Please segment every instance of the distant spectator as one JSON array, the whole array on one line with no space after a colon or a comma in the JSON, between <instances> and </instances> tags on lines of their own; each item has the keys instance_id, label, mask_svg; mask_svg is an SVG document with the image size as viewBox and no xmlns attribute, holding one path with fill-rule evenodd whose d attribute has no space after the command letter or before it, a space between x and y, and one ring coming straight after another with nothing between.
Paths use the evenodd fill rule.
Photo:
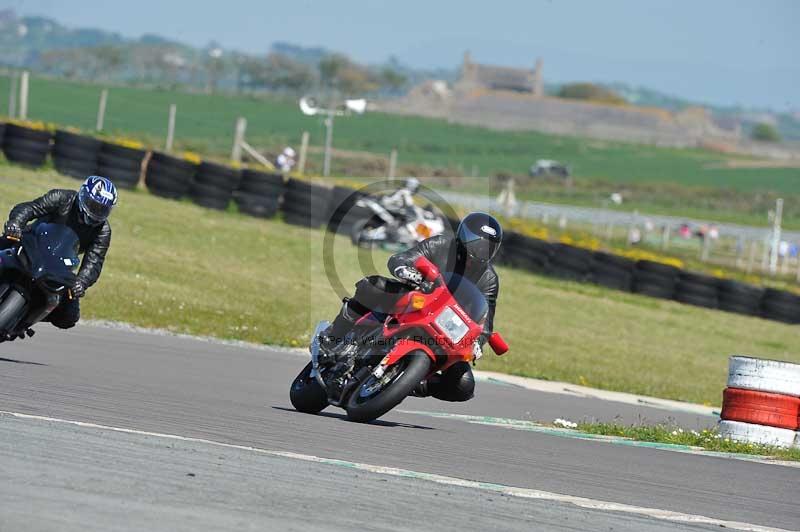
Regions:
<instances>
[{"instance_id":1,"label":"distant spectator","mask_svg":"<svg viewBox=\"0 0 800 532\"><path fill-rule=\"evenodd\" d=\"M290 172L295 165L296 164L295 160L296 154L294 149L290 147L286 147L278 156L276 160L276 165L282 172L286 173Z\"/></svg>"},{"instance_id":2,"label":"distant spectator","mask_svg":"<svg viewBox=\"0 0 800 532\"><path fill-rule=\"evenodd\" d=\"M679 230L679 234L682 238L687 239L691 238L692 234L691 230L688 224L685 223L680 226Z\"/></svg>"},{"instance_id":3,"label":"distant spectator","mask_svg":"<svg viewBox=\"0 0 800 532\"><path fill-rule=\"evenodd\" d=\"M632 227L629 232L628 239L630 245L636 245L641 242L642 238L641 230L637 227Z\"/></svg>"}]
</instances>

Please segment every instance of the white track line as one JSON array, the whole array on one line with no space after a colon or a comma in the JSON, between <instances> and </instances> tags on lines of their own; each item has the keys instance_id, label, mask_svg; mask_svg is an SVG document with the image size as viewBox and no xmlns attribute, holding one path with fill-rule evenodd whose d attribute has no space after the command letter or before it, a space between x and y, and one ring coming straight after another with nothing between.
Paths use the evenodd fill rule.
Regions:
<instances>
[{"instance_id":1,"label":"white track line","mask_svg":"<svg viewBox=\"0 0 800 532\"><path fill-rule=\"evenodd\" d=\"M198 443L323 464L349 468L384 475L422 480L444 485L476 489L500 493L509 496L568 504L587 509L631 514L673 522L717 526L741 531L764 532L790 532L786 530L741 522L723 520L709 517L652 508L641 507L549 492L538 490L463 479L409 470L334 459L283 451L270 450L197 438L102 425L99 424L5 411L0 411L0 416L7 415L15 418L59 423L88 428Z\"/></svg>"}]
</instances>

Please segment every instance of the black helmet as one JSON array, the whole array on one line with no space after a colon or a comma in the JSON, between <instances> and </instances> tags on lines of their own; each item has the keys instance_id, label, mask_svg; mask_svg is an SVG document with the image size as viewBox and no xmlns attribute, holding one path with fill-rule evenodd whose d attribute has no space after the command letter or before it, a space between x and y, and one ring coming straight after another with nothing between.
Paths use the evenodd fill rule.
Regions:
<instances>
[{"instance_id":1,"label":"black helmet","mask_svg":"<svg viewBox=\"0 0 800 532\"><path fill-rule=\"evenodd\" d=\"M493 259L500 247L503 235L502 228L497 220L489 214L481 212L473 212L464 217L458 227L456 234L456 240L461 251L465 252L467 257L486 264Z\"/></svg>"}]
</instances>

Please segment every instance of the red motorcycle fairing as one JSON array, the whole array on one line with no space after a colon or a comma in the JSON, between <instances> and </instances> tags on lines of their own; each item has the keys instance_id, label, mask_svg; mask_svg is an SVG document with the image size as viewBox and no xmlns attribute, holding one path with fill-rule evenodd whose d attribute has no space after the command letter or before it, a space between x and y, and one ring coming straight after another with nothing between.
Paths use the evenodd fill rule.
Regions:
<instances>
[{"instance_id":1,"label":"red motorcycle fairing","mask_svg":"<svg viewBox=\"0 0 800 532\"><path fill-rule=\"evenodd\" d=\"M429 347L422 343L408 338L401 338L396 341L394 346L381 362L380 365L386 367L390 366L396 363L405 356L414 351L421 350L431 358L433 364L436 364L436 357L432 350Z\"/></svg>"}]
</instances>

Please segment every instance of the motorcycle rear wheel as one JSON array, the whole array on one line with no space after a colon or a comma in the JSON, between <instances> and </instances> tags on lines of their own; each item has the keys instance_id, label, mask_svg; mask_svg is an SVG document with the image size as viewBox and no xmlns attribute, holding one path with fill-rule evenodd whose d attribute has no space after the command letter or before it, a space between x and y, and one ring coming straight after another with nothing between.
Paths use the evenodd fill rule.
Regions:
<instances>
[{"instance_id":1,"label":"motorcycle rear wheel","mask_svg":"<svg viewBox=\"0 0 800 532\"><path fill-rule=\"evenodd\" d=\"M313 364L309 362L293 381L290 388L290 400L295 409L301 412L312 414L317 414L329 405L326 392L315 379L310 376Z\"/></svg>"},{"instance_id":2,"label":"motorcycle rear wheel","mask_svg":"<svg viewBox=\"0 0 800 532\"><path fill-rule=\"evenodd\" d=\"M375 225L372 218L365 218L354 223L351 230L351 241L356 246L364 248L370 248L374 247L376 243L374 240L370 240L363 237L362 233L369 229L374 229Z\"/></svg>"},{"instance_id":3,"label":"motorcycle rear wheel","mask_svg":"<svg viewBox=\"0 0 800 532\"><path fill-rule=\"evenodd\" d=\"M24 297L16 289L12 288L7 291L4 299L0 303L0 334L4 334L13 332L18 323L23 316L27 303Z\"/></svg>"},{"instance_id":4,"label":"motorcycle rear wheel","mask_svg":"<svg viewBox=\"0 0 800 532\"><path fill-rule=\"evenodd\" d=\"M387 372L394 370L396 373L389 382L374 393L372 389L379 383L372 373L351 393L346 402L345 409L349 420L357 422L367 422L377 419L400 404L429 373L431 366L431 360L423 350L417 350L409 353L393 366L387 369Z\"/></svg>"}]
</instances>

